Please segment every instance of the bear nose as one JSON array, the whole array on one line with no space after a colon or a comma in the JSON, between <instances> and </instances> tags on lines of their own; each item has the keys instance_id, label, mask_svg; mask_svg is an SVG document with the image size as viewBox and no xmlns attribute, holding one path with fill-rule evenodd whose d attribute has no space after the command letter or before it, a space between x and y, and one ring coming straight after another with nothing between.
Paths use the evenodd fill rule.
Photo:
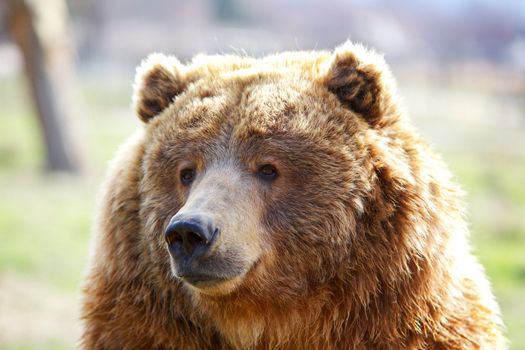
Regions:
<instances>
[{"instance_id":1,"label":"bear nose","mask_svg":"<svg viewBox=\"0 0 525 350\"><path fill-rule=\"evenodd\" d=\"M167 227L165 233L165 237L171 254L175 257L182 257L187 258L193 256L200 255L206 251L211 244L211 242L217 232L211 225L206 225L202 224L201 220L195 219L191 219L176 220L174 217Z\"/></svg>"}]
</instances>

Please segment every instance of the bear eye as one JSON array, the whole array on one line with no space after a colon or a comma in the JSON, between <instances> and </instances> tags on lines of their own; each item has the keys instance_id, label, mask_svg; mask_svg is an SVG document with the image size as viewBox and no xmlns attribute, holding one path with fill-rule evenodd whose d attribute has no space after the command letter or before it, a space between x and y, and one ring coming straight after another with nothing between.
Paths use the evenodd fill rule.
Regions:
<instances>
[{"instance_id":1,"label":"bear eye","mask_svg":"<svg viewBox=\"0 0 525 350\"><path fill-rule=\"evenodd\" d=\"M257 173L259 177L265 180L269 181L273 180L277 177L278 173L276 167L270 164L266 164L259 167L259 168Z\"/></svg>"},{"instance_id":2,"label":"bear eye","mask_svg":"<svg viewBox=\"0 0 525 350\"><path fill-rule=\"evenodd\" d=\"M194 180L195 176L195 170L191 168L185 168L187 169L183 169L180 173L180 179L183 184L188 185Z\"/></svg>"}]
</instances>

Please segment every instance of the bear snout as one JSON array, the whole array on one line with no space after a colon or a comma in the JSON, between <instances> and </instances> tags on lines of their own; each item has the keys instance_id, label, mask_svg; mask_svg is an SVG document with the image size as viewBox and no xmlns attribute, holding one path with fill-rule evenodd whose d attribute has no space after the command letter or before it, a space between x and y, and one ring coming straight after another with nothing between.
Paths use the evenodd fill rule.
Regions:
<instances>
[{"instance_id":1,"label":"bear snout","mask_svg":"<svg viewBox=\"0 0 525 350\"><path fill-rule=\"evenodd\" d=\"M172 218L165 231L165 237L170 253L174 259L186 261L191 259L195 259L205 254L213 244L218 233L219 229L213 225L210 219L195 216L182 218L176 215Z\"/></svg>"},{"instance_id":2,"label":"bear snout","mask_svg":"<svg viewBox=\"0 0 525 350\"><path fill-rule=\"evenodd\" d=\"M175 277L200 290L213 288L222 285L243 274L245 270L242 264L235 263L232 259L236 254L228 249L222 255L216 251L226 248L218 242L221 231L211 218L201 214L179 213L171 219L165 230L165 238L172 261L172 266Z\"/></svg>"}]
</instances>

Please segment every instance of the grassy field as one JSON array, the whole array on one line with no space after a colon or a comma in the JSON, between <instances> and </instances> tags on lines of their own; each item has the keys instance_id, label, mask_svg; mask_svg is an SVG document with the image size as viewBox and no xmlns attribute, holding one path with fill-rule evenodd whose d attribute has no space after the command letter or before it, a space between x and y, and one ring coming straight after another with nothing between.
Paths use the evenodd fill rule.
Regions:
<instances>
[{"instance_id":1,"label":"grassy field","mask_svg":"<svg viewBox=\"0 0 525 350\"><path fill-rule=\"evenodd\" d=\"M80 93L81 100L90 108L85 109L85 126L77 132L88 154L86 158L87 174L81 178L46 174L42 171L43 157L37 126L24 94L25 89L19 78L0 80L0 215L0 349L66 349L72 347L78 334L77 315L79 287L86 262L90 228L98 185L102 178L105 165L117 147L138 125L128 108L130 89L85 83ZM525 156L449 147L445 147L444 157L468 193L473 244L477 255L484 264L502 308L512 349L525 349L525 240ZM414 120L424 126L428 120L415 116ZM411 107L408 99L409 110L419 112L418 106ZM439 134L434 141L440 150Z\"/></svg>"}]
</instances>

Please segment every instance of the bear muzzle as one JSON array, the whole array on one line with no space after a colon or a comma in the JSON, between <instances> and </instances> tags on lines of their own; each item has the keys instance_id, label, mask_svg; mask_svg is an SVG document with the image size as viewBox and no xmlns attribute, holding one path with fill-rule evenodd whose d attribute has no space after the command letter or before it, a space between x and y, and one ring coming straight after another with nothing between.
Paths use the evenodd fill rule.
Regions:
<instances>
[{"instance_id":1,"label":"bear muzzle","mask_svg":"<svg viewBox=\"0 0 525 350\"><path fill-rule=\"evenodd\" d=\"M175 266L174 271L175 276L194 287L201 289L212 287L220 284L236 277L244 271L224 262L228 260L216 253L219 243L217 242L220 235L220 231L218 227L213 224L213 220L203 215L181 215L177 214L170 221L165 230L165 239L167 243L169 252L173 260Z\"/></svg>"}]
</instances>

